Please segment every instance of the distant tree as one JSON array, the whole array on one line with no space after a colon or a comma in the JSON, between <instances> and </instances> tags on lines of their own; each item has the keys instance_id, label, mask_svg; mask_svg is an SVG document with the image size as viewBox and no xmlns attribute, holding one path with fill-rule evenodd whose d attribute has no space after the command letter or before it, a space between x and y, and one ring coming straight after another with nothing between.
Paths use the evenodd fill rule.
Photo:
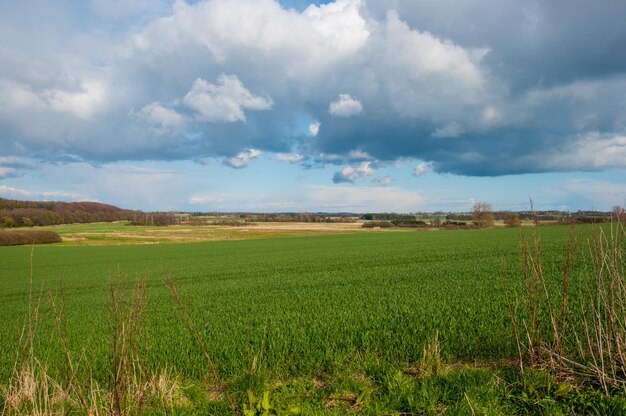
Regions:
<instances>
[{"instance_id":1,"label":"distant tree","mask_svg":"<svg viewBox=\"0 0 626 416\"><path fill-rule=\"evenodd\" d=\"M10 228L14 226L14 220L12 217L6 216L4 217L3 217L1 225L6 228Z\"/></svg>"},{"instance_id":2,"label":"distant tree","mask_svg":"<svg viewBox=\"0 0 626 416\"><path fill-rule=\"evenodd\" d=\"M626 210L623 206L615 205L612 210L612 217L613 221L626 221Z\"/></svg>"},{"instance_id":3,"label":"distant tree","mask_svg":"<svg viewBox=\"0 0 626 416\"><path fill-rule=\"evenodd\" d=\"M521 221L518 213L510 212L506 212L504 215L504 224L508 227L517 227L521 226Z\"/></svg>"},{"instance_id":4,"label":"distant tree","mask_svg":"<svg viewBox=\"0 0 626 416\"><path fill-rule=\"evenodd\" d=\"M156 212L146 213L142 215L137 215L131 219L130 225L139 226L153 225L154 226L167 226L176 224L176 217L172 213Z\"/></svg>"},{"instance_id":5,"label":"distant tree","mask_svg":"<svg viewBox=\"0 0 626 416\"><path fill-rule=\"evenodd\" d=\"M484 228L493 227L495 220L495 216L493 212L491 204L484 202L478 202L474 204L472 212L472 217L475 225L480 228Z\"/></svg>"},{"instance_id":6,"label":"distant tree","mask_svg":"<svg viewBox=\"0 0 626 416\"><path fill-rule=\"evenodd\" d=\"M152 225L159 226L164 226L173 225L177 222L174 215L170 213L164 213L158 212L156 213L151 214L151 221Z\"/></svg>"},{"instance_id":7,"label":"distant tree","mask_svg":"<svg viewBox=\"0 0 626 416\"><path fill-rule=\"evenodd\" d=\"M28 217L23 217L21 220L22 225L26 227L30 227L34 226L34 223L32 219Z\"/></svg>"}]
</instances>

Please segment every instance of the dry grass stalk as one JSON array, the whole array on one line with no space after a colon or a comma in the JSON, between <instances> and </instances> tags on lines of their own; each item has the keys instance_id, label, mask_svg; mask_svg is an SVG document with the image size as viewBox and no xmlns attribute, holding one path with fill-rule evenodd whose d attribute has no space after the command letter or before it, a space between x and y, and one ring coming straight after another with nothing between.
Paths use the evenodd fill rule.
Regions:
<instances>
[{"instance_id":1,"label":"dry grass stalk","mask_svg":"<svg viewBox=\"0 0 626 416\"><path fill-rule=\"evenodd\" d=\"M441 358L441 345L438 332L436 332L432 339L424 345L422 358L419 364L419 373L420 377L428 377L442 375L444 368Z\"/></svg>"},{"instance_id":2,"label":"dry grass stalk","mask_svg":"<svg viewBox=\"0 0 626 416\"><path fill-rule=\"evenodd\" d=\"M169 275L165 281L166 284L172 296L175 300L184 317L188 327L196 339L207 362L210 370L212 379L217 386L223 386L224 384L214 363L209 354L204 341L193 319L189 310L183 301L171 275ZM235 404L226 390L224 390L224 394L231 409L232 414L234 415L238 414Z\"/></svg>"},{"instance_id":3,"label":"dry grass stalk","mask_svg":"<svg viewBox=\"0 0 626 416\"><path fill-rule=\"evenodd\" d=\"M68 370L68 378L61 382L54 379L48 372L46 365L36 358L34 344L40 312L41 292L35 300L32 291L32 273L31 269L28 309L20 334L13 375L8 386L0 391L4 402L1 415L64 415L73 412L90 415L117 415L142 414L148 407L153 411L156 405L164 414L175 407L183 407L188 404L177 378L166 369L155 374L150 371L147 362L148 353L147 298L145 282L138 282L130 295L111 285L112 349L112 389L103 389L93 378L87 362L88 376L79 377L79 364L87 361L83 355L78 361L72 355L67 335L64 329L64 319L65 303L62 289L57 295L48 289L48 300L55 330L63 352Z\"/></svg>"},{"instance_id":4,"label":"dry grass stalk","mask_svg":"<svg viewBox=\"0 0 626 416\"><path fill-rule=\"evenodd\" d=\"M570 313L569 292L573 275L573 266L576 254L580 252L572 232L568 241L559 287L550 289L542 266L540 240L535 229L530 244L522 233L520 247L524 288L521 303L519 297L512 300L504 278L505 302L510 316L517 347L520 368L523 374L527 363L533 377L536 368L550 369L558 381L574 375L581 375L597 384L608 394L614 389L626 390L626 232L623 222L613 223L608 234L601 228L594 228L592 236L589 240L587 253L583 253L583 268L577 276L580 280L579 285L583 288L579 299L574 299L582 309L582 324L568 320ZM517 308L522 303L522 312Z\"/></svg>"},{"instance_id":5,"label":"dry grass stalk","mask_svg":"<svg viewBox=\"0 0 626 416\"><path fill-rule=\"evenodd\" d=\"M600 228L596 228L589 245L591 268L587 267L585 275L594 277L585 282L584 332L577 339L579 356L578 360L570 360L576 363L575 368L594 377L606 393L615 387L626 392L626 231L623 223L618 222L611 227L609 236Z\"/></svg>"},{"instance_id":6,"label":"dry grass stalk","mask_svg":"<svg viewBox=\"0 0 626 416\"><path fill-rule=\"evenodd\" d=\"M126 415L132 410L141 414L146 399L152 378L148 364L149 346L148 340L149 338L147 309L147 286L144 280L136 283L130 297L114 285L110 284L110 293L112 328L112 382L113 386L110 412L116 415Z\"/></svg>"},{"instance_id":7,"label":"dry grass stalk","mask_svg":"<svg viewBox=\"0 0 626 416\"><path fill-rule=\"evenodd\" d=\"M63 350L70 373L70 379L67 388L69 390L75 390L84 410L89 415L91 415L90 406L88 405L80 383L77 379L77 374L72 359L67 338L62 328L62 315L65 308L64 303L64 298L62 298L62 305L60 309L57 307L57 303L50 289L48 289L48 298L51 310L53 314L55 331L61 342Z\"/></svg>"}]
</instances>

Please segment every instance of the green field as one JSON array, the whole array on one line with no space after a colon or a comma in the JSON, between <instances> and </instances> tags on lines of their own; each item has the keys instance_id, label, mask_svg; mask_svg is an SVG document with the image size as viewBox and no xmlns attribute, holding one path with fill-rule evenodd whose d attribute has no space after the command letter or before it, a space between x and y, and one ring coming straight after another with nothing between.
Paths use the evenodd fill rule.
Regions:
<instances>
[{"instance_id":1,"label":"green field","mask_svg":"<svg viewBox=\"0 0 626 416\"><path fill-rule=\"evenodd\" d=\"M171 275L227 387L238 403L247 400L246 390L268 391L278 404L298 406L303 414L340 414L357 411L369 414L412 414L437 413L442 409L469 414L483 407L485 412L506 414L518 408L507 398L517 381L497 383L513 371L517 351L503 297L501 271L511 287L520 289L519 228L485 230L368 233L201 243L88 247L46 246L0 247L0 386L8 384L13 372L20 329L27 314L31 255L35 298L43 290L34 352L54 379L67 375L67 363L57 335L46 290L50 288L57 300L64 299L63 325L72 357L84 363L76 370L81 378L91 377L104 386L111 384L112 328L110 286L130 292L137 281L147 281L148 366L154 371L166 369L179 378L189 399L185 405L188 412L223 414L231 412L223 399L213 399L205 392L211 390L208 363L163 280ZM569 227L542 227L541 232L545 273L550 283L559 279ZM440 339L442 360L455 367L445 376L426 381L412 376L411 371L423 357L424 345L437 334ZM579 226L575 232L586 236L591 229ZM255 361L254 380L250 378L251 359Z\"/></svg>"}]
</instances>

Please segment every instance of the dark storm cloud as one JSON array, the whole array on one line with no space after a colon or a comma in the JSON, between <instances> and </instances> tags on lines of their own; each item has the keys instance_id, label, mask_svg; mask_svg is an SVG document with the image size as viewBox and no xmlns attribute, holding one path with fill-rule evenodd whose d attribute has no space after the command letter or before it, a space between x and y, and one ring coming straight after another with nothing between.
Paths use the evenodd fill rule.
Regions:
<instances>
[{"instance_id":1,"label":"dark storm cloud","mask_svg":"<svg viewBox=\"0 0 626 416\"><path fill-rule=\"evenodd\" d=\"M620 0L607 0L598 2L586 0L525 1L505 0L450 0L446 1L428 0L417 2L410 0L380 1L368 3L371 14L378 17L384 16L389 8L394 8L413 27L434 33L466 47L482 45L492 49L486 60L491 70L509 81L509 85L522 89L537 86L559 85L583 78L600 78L623 73L626 67L626 55L623 51L626 44L626 31L624 23L626 4Z\"/></svg>"}]
</instances>

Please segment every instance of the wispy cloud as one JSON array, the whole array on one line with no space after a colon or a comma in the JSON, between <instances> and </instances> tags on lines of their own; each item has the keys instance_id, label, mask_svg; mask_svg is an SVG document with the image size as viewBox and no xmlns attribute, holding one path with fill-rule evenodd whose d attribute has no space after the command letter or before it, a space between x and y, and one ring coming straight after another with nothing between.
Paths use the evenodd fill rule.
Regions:
<instances>
[{"instance_id":1,"label":"wispy cloud","mask_svg":"<svg viewBox=\"0 0 626 416\"><path fill-rule=\"evenodd\" d=\"M397 179L391 176L384 176L386 177L382 177L376 178L375 177L374 182L381 186L385 187L389 185L395 181Z\"/></svg>"},{"instance_id":2,"label":"wispy cloud","mask_svg":"<svg viewBox=\"0 0 626 416\"><path fill-rule=\"evenodd\" d=\"M0 195L5 198L14 199L24 199L47 200L45 201L54 200L58 200L81 201L94 200L87 195L78 193L63 191L41 191L17 188L5 185L0 185Z\"/></svg>"},{"instance_id":3,"label":"wispy cloud","mask_svg":"<svg viewBox=\"0 0 626 416\"><path fill-rule=\"evenodd\" d=\"M292 163L296 163L301 162L304 158L304 156L300 154L296 153L277 153L276 155L276 159L282 162Z\"/></svg>"},{"instance_id":4,"label":"wispy cloud","mask_svg":"<svg viewBox=\"0 0 626 416\"><path fill-rule=\"evenodd\" d=\"M414 176L419 177L421 177L427 175L431 168L431 164L424 162L419 162L415 167L413 172Z\"/></svg>"},{"instance_id":5,"label":"wispy cloud","mask_svg":"<svg viewBox=\"0 0 626 416\"><path fill-rule=\"evenodd\" d=\"M238 169L244 168L248 166L255 161L261 156L262 152L257 149L246 149L235 156L224 160L224 164L233 168Z\"/></svg>"}]
</instances>

